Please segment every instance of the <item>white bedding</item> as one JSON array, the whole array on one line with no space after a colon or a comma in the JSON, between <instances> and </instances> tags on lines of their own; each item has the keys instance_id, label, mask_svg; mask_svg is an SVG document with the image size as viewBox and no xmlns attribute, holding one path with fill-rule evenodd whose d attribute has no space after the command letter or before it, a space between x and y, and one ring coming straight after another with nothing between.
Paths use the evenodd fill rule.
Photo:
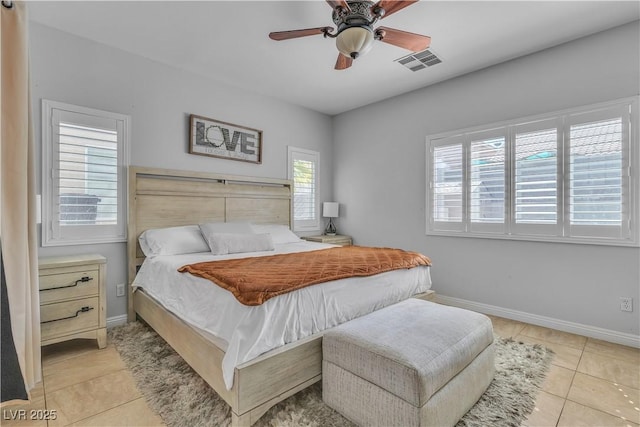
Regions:
<instances>
[{"instance_id":1,"label":"white bedding","mask_svg":"<svg viewBox=\"0 0 640 427\"><path fill-rule=\"evenodd\" d=\"M215 256L209 252L183 255L159 256L145 259L132 285L141 288L170 311L191 325L226 342L225 354L222 365L225 384L228 390L232 387L235 367L260 355L265 352L408 298L414 294L427 291L431 285L429 266L388 272L369 277L348 278L308 287L273 298L258 306L247 306L239 303L231 293L208 280L185 273L178 273L177 269L183 265L204 261L270 255L328 248L333 245L301 241L297 243L275 245L275 251L234 254Z\"/></svg>"}]
</instances>

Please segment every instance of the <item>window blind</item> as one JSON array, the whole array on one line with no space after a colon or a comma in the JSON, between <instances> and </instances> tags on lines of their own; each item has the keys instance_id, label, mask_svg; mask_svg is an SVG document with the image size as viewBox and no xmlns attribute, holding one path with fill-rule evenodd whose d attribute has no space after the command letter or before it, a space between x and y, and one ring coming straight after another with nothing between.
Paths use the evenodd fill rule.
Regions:
<instances>
[{"instance_id":1,"label":"window blind","mask_svg":"<svg viewBox=\"0 0 640 427\"><path fill-rule=\"evenodd\" d=\"M471 223L504 223L505 193L505 137L500 137L477 141L470 141L470 205L469 210Z\"/></svg>"},{"instance_id":2,"label":"window blind","mask_svg":"<svg viewBox=\"0 0 640 427\"><path fill-rule=\"evenodd\" d=\"M462 235L516 239L638 246L640 242L639 222L640 198L638 191L640 187L638 145L638 98L584 107L532 118L525 118L427 138L427 233Z\"/></svg>"},{"instance_id":3,"label":"window blind","mask_svg":"<svg viewBox=\"0 0 640 427\"><path fill-rule=\"evenodd\" d=\"M288 147L288 159L289 169L288 176L293 182L293 224L294 230L318 230L320 226L319 201L319 152L293 147Z\"/></svg>"},{"instance_id":4,"label":"window blind","mask_svg":"<svg viewBox=\"0 0 640 427\"><path fill-rule=\"evenodd\" d=\"M434 147L433 154L433 193L432 216L434 221L443 222L462 222L463 204L463 148L462 144L453 144Z\"/></svg>"},{"instance_id":5,"label":"window blind","mask_svg":"<svg viewBox=\"0 0 640 427\"><path fill-rule=\"evenodd\" d=\"M126 173L130 116L47 100L43 100L42 152L43 156L43 185L42 238L43 246L116 242L126 241Z\"/></svg>"},{"instance_id":6,"label":"window blind","mask_svg":"<svg viewBox=\"0 0 640 427\"><path fill-rule=\"evenodd\" d=\"M609 120L600 121L570 126L570 157L569 161L570 169L569 181L570 191L569 207L570 211L570 221L572 225L587 225L620 226L622 221L623 199L622 168L622 117Z\"/></svg>"},{"instance_id":7,"label":"window blind","mask_svg":"<svg viewBox=\"0 0 640 427\"><path fill-rule=\"evenodd\" d=\"M295 159L293 164L294 176L294 219L299 221L304 220L312 220L315 218L316 208L316 164L312 161Z\"/></svg>"},{"instance_id":8,"label":"window blind","mask_svg":"<svg viewBox=\"0 0 640 427\"><path fill-rule=\"evenodd\" d=\"M558 219L558 192L557 148L558 144L556 128L515 134L515 174L514 178L515 184L515 224L556 224Z\"/></svg>"},{"instance_id":9,"label":"window blind","mask_svg":"<svg viewBox=\"0 0 640 427\"><path fill-rule=\"evenodd\" d=\"M117 152L118 148L117 131L76 125L70 123L60 122L59 126L58 163L57 174L54 170L54 175L58 175L58 218L61 226L69 226L95 224L116 224L118 209L118 185Z\"/></svg>"}]
</instances>

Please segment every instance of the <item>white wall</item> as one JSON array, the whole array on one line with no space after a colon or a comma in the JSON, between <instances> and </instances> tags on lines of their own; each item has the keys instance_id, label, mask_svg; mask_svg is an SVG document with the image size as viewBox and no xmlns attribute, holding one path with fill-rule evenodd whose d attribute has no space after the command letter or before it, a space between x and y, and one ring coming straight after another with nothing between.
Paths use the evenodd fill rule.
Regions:
<instances>
[{"instance_id":1,"label":"white wall","mask_svg":"<svg viewBox=\"0 0 640 427\"><path fill-rule=\"evenodd\" d=\"M37 148L40 149L40 100L44 98L132 115L131 165L136 165L282 178L286 177L286 146L291 145L321 151L321 200L335 199L342 203L338 227L341 232L352 234L358 244L397 246L420 251L432 256L434 287L440 294L533 314L638 335L640 319L640 249L628 248L425 236L425 135L640 94L639 26L637 22L343 114L333 119L318 113L226 85L31 22L31 75ZM189 113L197 114L264 130L263 164L259 165L187 154ZM125 243L39 249L42 256L97 252L108 257L108 318L126 313L126 299L115 297L115 284L127 282ZM634 297L634 313L619 312L619 296Z\"/></svg>"},{"instance_id":2,"label":"white wall","mask_svg":"<svg viewBox=\"0 0 640 427\"><path fill-rule=\"evenodd\" d=\"M442 295L550 318L637 336L640 332L640 249L632 248L448 237L425 236L425 135L433 134L640 94L639 26L637 21L620 27L358 109L334 117L334 167L335 199L343 204L338 224L340 231L353 235L357 244L396 246L423 252L433 259L432 276L435 290ZM619 296L634 297L635 311L631 313L619 311Z\"/></svg>"},{"instance_id":3,"label":"white wall","mask_svg":"<svg viewBox=\"0 0 640 427\"><path fill-rule=\"evenodd\" d=\"M277 178L287 178L287 146L291 145L321 152L321 200L332 200L332 125L330 117L310 110L258 95L112 48L31 22L30 26L32 95L38 162L40 166L41 131L40 126L41 98L131 115L132 119L132 138L130 164L134 165ZM189 117L190 113L263 130L262 165L188 154L188 135ZM115 284L127 282L126 243L83 246L73 246L40 248L39 255L44 256L97 252L107 257L107 318L126 314L126 299L115 297Z\"/></svg>"}]
</instances>

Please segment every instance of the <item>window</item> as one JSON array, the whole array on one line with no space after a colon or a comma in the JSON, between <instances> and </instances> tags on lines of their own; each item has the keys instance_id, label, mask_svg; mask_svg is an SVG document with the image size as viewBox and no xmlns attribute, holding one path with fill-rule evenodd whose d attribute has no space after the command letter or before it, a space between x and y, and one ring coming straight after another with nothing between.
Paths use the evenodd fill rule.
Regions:
<instances>
[{"instance_id":1,"label":"window","mask_svg":"<svg viewBox=\"0 0 640 427\"><path fill-rule=\"evenodd\" d=\"M568 208L570 219L570 231L572 235L595 236L609 238L616 238L621 234L628 234L628 198L626 193L629 187L627 172L629 160L628 150L629 130L623 121L623 115L613 109L605 114L588 114L571 117L569 124L568 149L569 155L567 160L568 180Z\"/></svg>"},{"instance_id":2,"label":"window","mask_svg":"<svg viewBox=\"0 0 640 427\"><path fill-rule=\"evenodd\" d=\"M129 117L123 115L55 102L43 99L43 246L126 241L125 183L127 143L129 139Z\"/></svg>"},{"instance_id":3,"label":"window","mask_svg":"<svg viewBox=\"0 0 640 427\"><path fill-rule=\"evenodd\" d=\"M624 245L638 245L638 163L637 108L638 100L634 98L557 113L441 135L427 138L427 233L436 234Z\"/></svg>"},{"instance_id":4,"label":"window","mask_svg":"<svg viewBox=\"0 0 640 427\"><path fill-rule=\"evenodd\" d=\"M500 132L489 131L473 135L469 143L469 177L470 187L469 202L470 230L475 231L495 232L504 230L505 206L505 145L506 137Z\"/></svg>"},{"instance_id":5,"label":"window","mask_svg":"<svg viewBox=\"0 0 640 427\"><path fill-rule=\"evenodd\" d=\"M462 188L464 179L463 158L463 147L461 143L455 143L453 140L450 144L434 147L432 156L433 160L433 204L432 221L439 223L438 228L442 229L463 230L462 225L463 199Z\"/></svg>"},{"instance_id":6,"label":"window","mask_svg":"<svg viewBox=\"0 0 640 427\"><path fill-rule=\"evenodd\" d=\"M293 198L293 209L294 231L315 230L319 229L319 153L314 151L306 150L293 147L288 147L288 163L289 167L288 178L293 181L294 185Z\"/></svg>"}]
</instances>

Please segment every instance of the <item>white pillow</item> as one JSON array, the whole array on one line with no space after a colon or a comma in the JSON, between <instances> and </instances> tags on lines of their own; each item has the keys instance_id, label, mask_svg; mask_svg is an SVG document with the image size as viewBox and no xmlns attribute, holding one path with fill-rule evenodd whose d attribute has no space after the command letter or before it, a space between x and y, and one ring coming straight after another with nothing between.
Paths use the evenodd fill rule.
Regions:
<instances>
[{"instance_id":1,"label":"white pillow","mask_svg":"<svg viewBox=\"0 0 640 427\"><path fill-rule=\"evenodd\" d=\"M275 244L295 243L302 241L299 237L290 230L288 226L279 224L251 224L252 229L257 233L270 233L274 243Z\"/></svg>"},{"instance_id":2,"label":"white pillow","mask_svg":"<svg viewBox=\"0 0 640 427\"><path fill-rule=\"evenodd\" d=\"M201 252L208 252L209 248L200 231L199 225L190 225L186 226L173 227L158 229L148 229L139 236L139 244L144 254L149 257L161 255L174 255Z\"/></svg>"},{"instance_id":3,"label":"white pillow","mask_svg":"<svg viewBox=\"0 0 640 427\"><path fill-rule=\"evenodd\" d=\"M255 233L249 222L237 221L239 222L212 222L200 224L199 227L202 234L206 238L207 234L219 233L248 234L253 234Z\"/></svg>"},{"instance_id":4,"label":"white pillow","mask_svg":"<svg viewBox=\"0 0 640 427\"><path fill-rule=\"evenodd\" d=\"M211 252L215 255L264 251L274 251L274 246L273 241L270 234L266 233L262 234L235 233L213 233L205 236Z\"/></svg>"}]
</instances>

